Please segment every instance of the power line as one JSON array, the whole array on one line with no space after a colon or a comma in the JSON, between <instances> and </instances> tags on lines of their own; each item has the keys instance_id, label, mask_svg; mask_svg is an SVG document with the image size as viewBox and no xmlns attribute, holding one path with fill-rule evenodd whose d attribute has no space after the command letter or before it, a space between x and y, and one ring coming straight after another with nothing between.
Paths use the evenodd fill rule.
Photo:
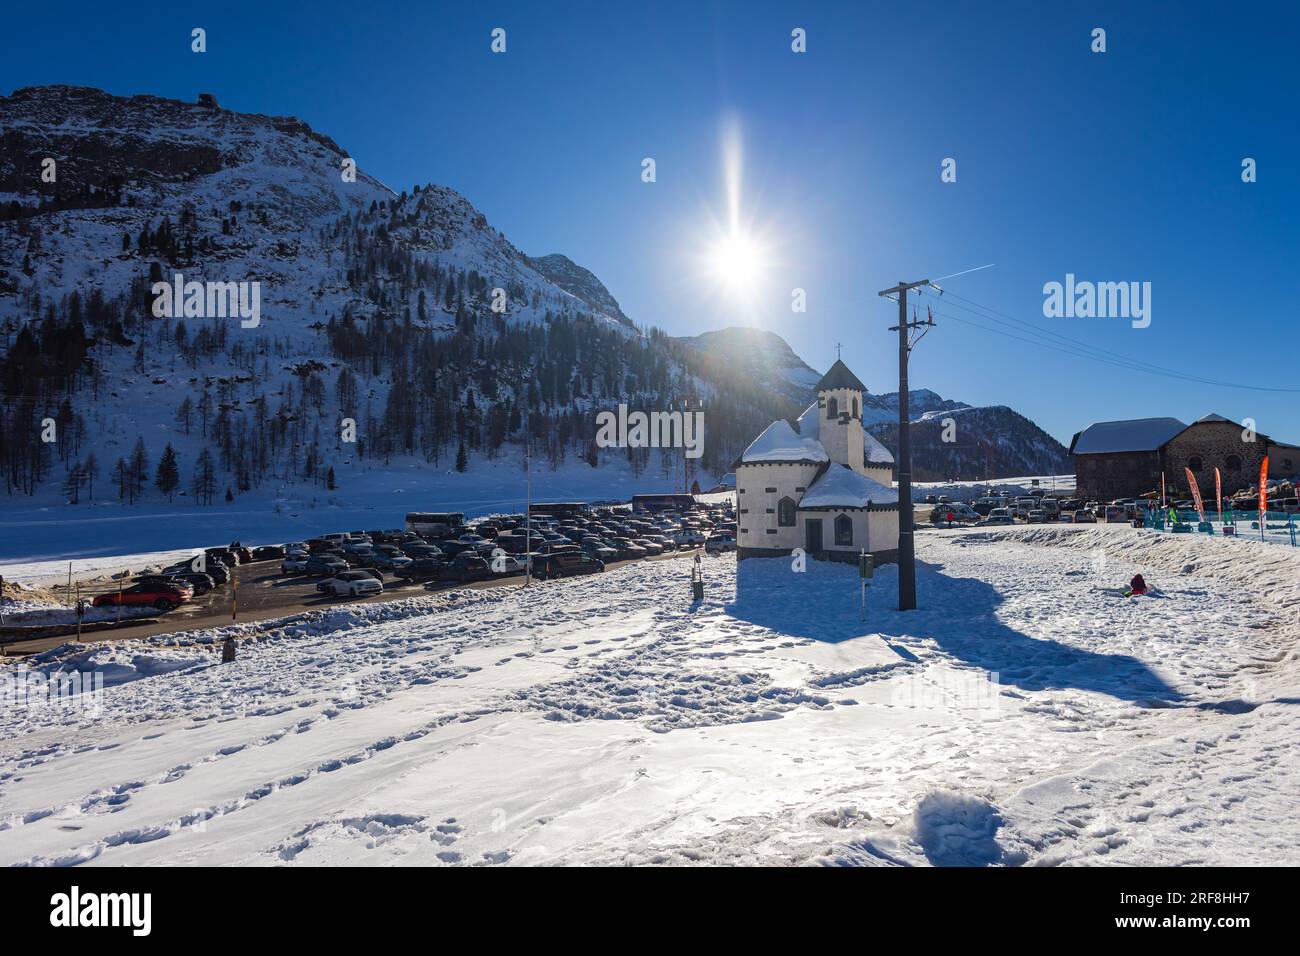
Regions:
<instances>
[{"instance_id":1,"label":"power line","mask_svg":"<svg viewBox=\"0 0 1300 956\"><path fill-rule=\"evenodd\" d=\"M987 327L947 312L937 312L933 314L989 332L1004 335L1024 343L1136 372L1167 377L1210 386L1269 392L1292 393L1300 392L1300 386L1264 386L1217 380L1164 367L1070 338L1054 331L1039 328L1000 311L946 291L943 298L962 300L948 303L983 320L1014 328L1020 334ZM1049 337L1060 341L1042 341Z\"/></svg>"}]
</instances>

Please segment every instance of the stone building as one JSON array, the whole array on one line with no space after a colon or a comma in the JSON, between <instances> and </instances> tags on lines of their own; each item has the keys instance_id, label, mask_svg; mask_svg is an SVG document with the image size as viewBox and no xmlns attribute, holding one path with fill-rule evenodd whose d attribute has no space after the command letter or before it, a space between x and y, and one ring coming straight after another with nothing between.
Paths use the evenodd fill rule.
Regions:
<instances>
[{"instance_id":1,"label":"stone building","mask_svg":"<svg viewBox=\"0 0 1300 956\"><path fill-rule=\"evenodd\" d=\"M1075 435L1069 450L1075 460L1078 495L1103 500L1158 493L1163 473L1170 497L1184 497L1190 494L1184 468L1191 469L1203 495L1213 495L1215 467L1219 469L1225 495L1256 484L1263 459L1268 455L1270 479L1290 479L1300 474L1300 446L1277 441L1262 433L1250 432L1241 424L1212 413L1187 426L1173 417L1096 423Z\"/></svg>"},{"instance_id":2,"label":"stone building","mask_svg":"<svg viewBox=\"0 0 1300 956\"><path fill-rule=\"evenodd\" d=\"M782 555L800 547L813 556L850 560L863 549L876 555L878 562L895 558L898 540L898 496L893 487L893 456L861 426L863 385L841 361L837 361L816 386L817 402L804 411L793 425L784 420L775 421L747 448L736 465L738 548L739 558Z\"/></svg>"}]
</instances>

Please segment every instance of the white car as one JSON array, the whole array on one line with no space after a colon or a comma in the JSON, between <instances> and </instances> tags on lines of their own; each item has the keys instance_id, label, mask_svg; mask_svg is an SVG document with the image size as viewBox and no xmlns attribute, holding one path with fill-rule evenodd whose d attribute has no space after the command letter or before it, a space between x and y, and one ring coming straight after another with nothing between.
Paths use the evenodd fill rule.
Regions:
<instances>
[{"instance_id":1,"label":"white car","mask_svg":"<svg viewBox=\"0 0 1300 956\"><path fill-rule=\"evenodd\" d=\"M507 575L525 573L528 562L526 556L509 554L497 548L488 557L489 564L493 573Z\"/></svg>"},{"instance_id":2,"label":"white car","mask_svg":"<svg viewBox=\"0 0 1300 956\"><path fill-rule=\"evenodd\" d=\"M682 530L671 535L672 540L681 547L693 547L703 545L706 540L705 535L698 531L692 530Z\"/></svg>"},{"instance_id":3,"label":"white car","mask_svg":"<svg viewBox=\"0 0 1300 956\"><path fill-rule=\"evenodd\" d=\"M727 533L710 535L706 540L705 545L706 552L721 553L736 550L736 539Z\"/></svg>"},{"instance_id":4,"label":"white car","mask_svg":"<svg viewBox=\"0 0 1300 956\"><path fill-rule=\"evenodd\" d=\"M306 567L308 555L302 552L294 552L282 560L281 567L282 574L302 573L306 571Z\"/></svg>"},{"instance_id":5,"label":"white car","mask_svg":"<svg viewBox=\"0 0 1300 956\"><path fill-rule=\"evenodd\" d=\"M337 596L360 597L382 593L383 585L377 578L365 571L347 571L319 582L316 588L320 591Z\"/></svg>"}]
</instances>

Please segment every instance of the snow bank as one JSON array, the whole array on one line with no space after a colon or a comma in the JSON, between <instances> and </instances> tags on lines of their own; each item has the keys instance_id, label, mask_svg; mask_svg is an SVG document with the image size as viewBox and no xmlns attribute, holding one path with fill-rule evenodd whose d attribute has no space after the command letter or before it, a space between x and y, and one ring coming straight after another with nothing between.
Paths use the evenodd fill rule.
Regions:
<instances>
[{"instance_id":1,"label":"snow bank","mask_svg":"<svg viewBox=\"0 0 1300 956\"><path fill-rule=\"evenodd\" d=\"M1099 525L1090 527L1036 526L995 531L961 533L955 537L968 540L999 540L1091 552L1095 559L1112 558L1165 574L1190 575L1217 580L1240 590L1242 594L1300 615L1300 548L1280 547L1251 539L1199 534L1178 535L1128 527Z\"/></svg>"}]
</instances>

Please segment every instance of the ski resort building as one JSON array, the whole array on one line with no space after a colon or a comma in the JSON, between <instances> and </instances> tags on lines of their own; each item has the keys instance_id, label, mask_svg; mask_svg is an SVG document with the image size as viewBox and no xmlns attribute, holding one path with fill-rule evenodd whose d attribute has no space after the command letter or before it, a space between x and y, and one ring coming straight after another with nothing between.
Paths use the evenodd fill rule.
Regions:
<instances>
[{"instance_id":1,"label":"ski resort building","mask_svg":"<svg viewBox=\"0 0 1300 956\"><path fill-rule=\"evenodd\" d=\"M775 421L749 445L736 465L738 557L785 555L799 547L815 557L852 561L864 548L880 562L896 559L899 526L898 495L893 486L893 457L886 448L862 428L862 398L867 389L839 359L816 385L817 400L792 424L785 420Z\"/></svg>"},{"instance_id":2,"label":"ski resort building","mask_svg":"<svg viewBox=\"0 0 1300 956\"><path fill-rule=\"evenodd\" d=\"M1225 495L1256 484L1264 457L1269 459L1269 479L1288 479L1300 474L1300 448L1256 432L1220 415L1210 414L1189 425L1175 418L1154 418L1094 423L1074 436L1069 449L1075 460L1078 495L1100 499L1140 496L1159 491L1163 473L1169 494L1190 494L1185 469L1190 469L1203 493L1213 492L1215 468L1219 469Z\"/></svg>"}]
</instances>

